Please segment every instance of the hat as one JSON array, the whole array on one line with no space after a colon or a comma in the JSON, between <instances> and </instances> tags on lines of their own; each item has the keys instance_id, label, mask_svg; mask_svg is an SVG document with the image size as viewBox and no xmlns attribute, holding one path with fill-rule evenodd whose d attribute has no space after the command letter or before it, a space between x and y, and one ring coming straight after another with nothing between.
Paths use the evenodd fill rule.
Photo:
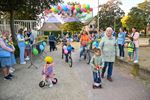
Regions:
<instances>
[{"instance_id":1,"label":"hat","mask_svg":"<svg viewBox=\"0 0 150 100\"><path fill-rule=\"evenodd\" d=\"M53 61L53 58L49 56L45 57L45 62L50 63L54 62Z\"/></svg>"}]
</instances>

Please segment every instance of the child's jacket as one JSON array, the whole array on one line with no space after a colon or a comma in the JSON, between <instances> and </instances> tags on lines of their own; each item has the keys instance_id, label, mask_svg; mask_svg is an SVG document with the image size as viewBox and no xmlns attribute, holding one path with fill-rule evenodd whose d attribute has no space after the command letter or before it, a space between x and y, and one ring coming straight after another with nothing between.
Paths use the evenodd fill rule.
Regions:
<instances>
[{"instance_id":1,"label":"child's jacket","mask_svg":"<svg viewBox=\"0 0 150 100\"><path fill-rule=\"evenodd\" d=\"M103 67L103 63L102 58L101 56L96 56L94 55L91 60L90 63L91 66L93 71L96 72L99 70L101 70L101 68L99 69L97 69L97 66L102 67Z\"/></svg>"},{"instance_id":2,"label":"child's jacket","mask_svg":"<svg viewBox=\"0 0 150 100\"><path fill-rule=\"evenodd\" d=\"M134 45L133 41L132 41L128 43L128 52L134 52L135 44Z\"/></svg>"}]
</instances>

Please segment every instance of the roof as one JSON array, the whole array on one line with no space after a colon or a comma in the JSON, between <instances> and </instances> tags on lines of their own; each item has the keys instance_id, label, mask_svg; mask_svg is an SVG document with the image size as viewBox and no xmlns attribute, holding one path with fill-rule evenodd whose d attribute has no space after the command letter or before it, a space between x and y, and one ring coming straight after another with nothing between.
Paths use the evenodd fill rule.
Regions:
<instances>
[{"instance_id":1,"label":"roof","mask_svg":"<svg viewBox=\"0 0 150 100\"><path fill-rule=\"evenodd\" d=\"M90 24L91 22L97 18L97 16L96 16L94 17L93 17L84 22L84 24L85 26Z\"/></svg>"},{"instance_id":2,"label":"roof","mask_svg":"<svg viewBox=\"0 0 150 100\"><path fill-rule=\"evenodd\" d=\"M44 23L40 30L43 31L61 31L60 26L62 24L58 23Z\"/></svg>"}]
</instances>

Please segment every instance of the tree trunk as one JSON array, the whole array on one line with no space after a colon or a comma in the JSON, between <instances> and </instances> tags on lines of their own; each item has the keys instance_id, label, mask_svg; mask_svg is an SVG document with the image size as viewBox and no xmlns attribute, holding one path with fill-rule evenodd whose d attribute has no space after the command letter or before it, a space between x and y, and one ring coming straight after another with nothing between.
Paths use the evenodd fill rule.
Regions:
<instances>
[{"instance_id":1,"label":"tree trunk","mask_svg":"<svg viewBox=\"0 0 150 100\"><path fill-rule=\"evenodd\" d=\"M147 32L147 28L145 26L145 34L144 32L146 38L147 33L146 35Z\"/></svg>"},{"instance_id":2,"label":"tree trunk","mask_svg":"<svg viewBox=\"0 0 150 100\"><path fill-rule=\"evenodd\" d=\"M14 10L11 10L10 13L10 27L12 36L14 43L16 41L16 37L14 27Z\"/></svg>"}]
</instances>

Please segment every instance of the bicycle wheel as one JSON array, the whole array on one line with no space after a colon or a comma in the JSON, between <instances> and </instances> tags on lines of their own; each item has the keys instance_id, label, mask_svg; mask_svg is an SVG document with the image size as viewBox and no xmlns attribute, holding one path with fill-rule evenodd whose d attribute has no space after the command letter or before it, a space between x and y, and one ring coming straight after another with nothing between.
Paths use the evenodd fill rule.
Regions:
<instances>
[{"instance_id":1,"label":"bicycle wheel","mask_svg":"<svg viewBox=\"0 0 150 100\"><path fill-rule=\"evenodd\" d=\"M69 67L72 67L72 59L70 55L68 58L68 61Z\"/></svg>"},{"instance_id":2,"label":"bicycle wheel","mask_svg":"<svg viewBox=\"0 0 150 100\"><path fill-rule=\"evenodd\" d=\"M86 60L87 64L89 64L91 59L91 55L89 49L86 54Z\"/></svg>"}]
</instances>

